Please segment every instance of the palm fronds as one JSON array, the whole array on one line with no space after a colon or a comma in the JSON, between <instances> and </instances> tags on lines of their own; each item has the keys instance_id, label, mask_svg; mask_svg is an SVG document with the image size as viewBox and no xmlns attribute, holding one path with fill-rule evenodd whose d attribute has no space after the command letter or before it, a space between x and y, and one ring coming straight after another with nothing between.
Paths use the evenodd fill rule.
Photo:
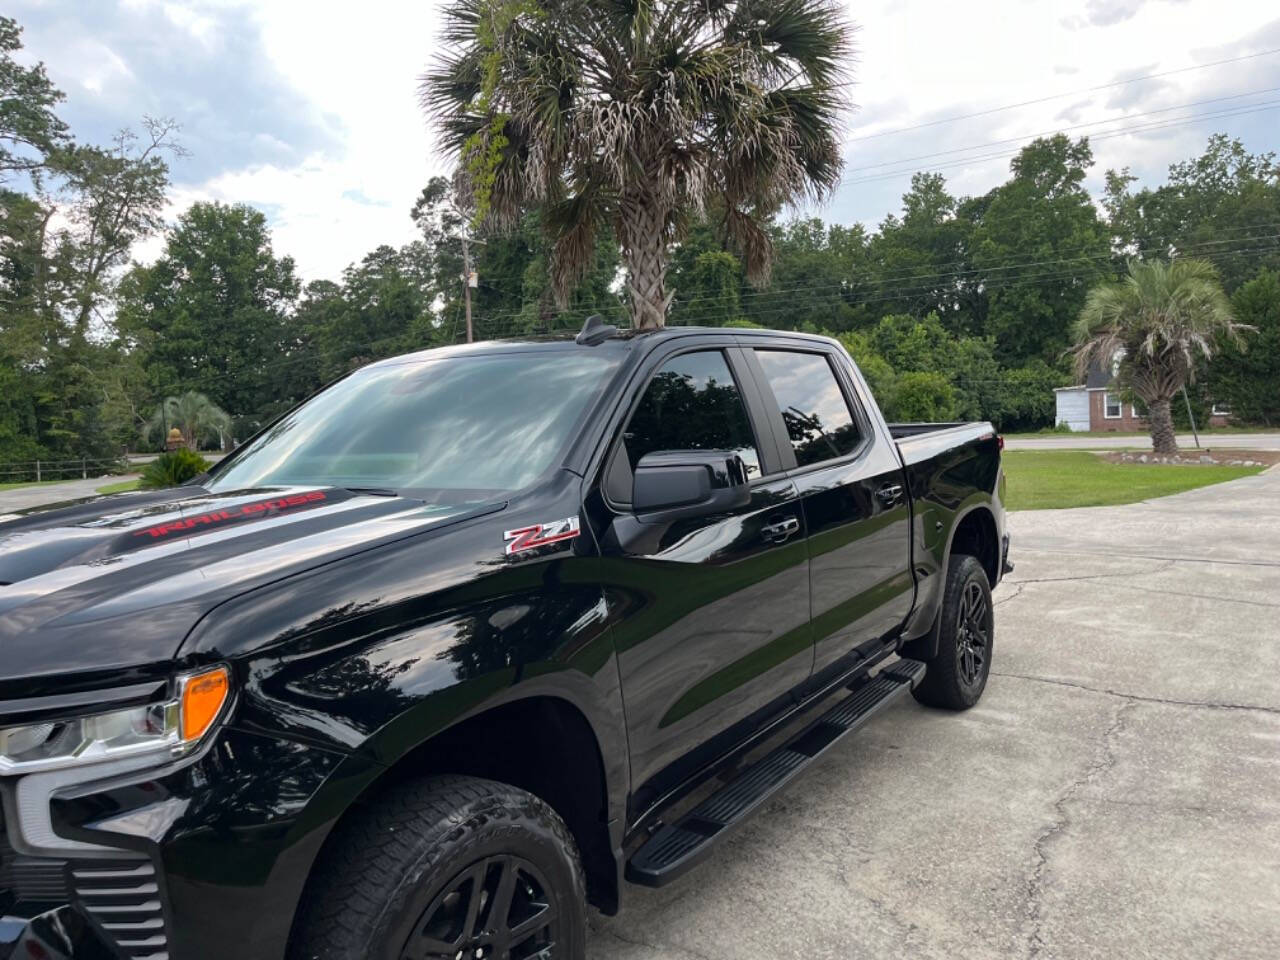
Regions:
<instances>
[{"instance_id":1,"label":"palm fronds","mask_svg":"<svg viewBox=\"0 0 1280 960\"><path fill-rule=\"evenodd\" d=\"M545 218L557 251L555 290L561 299L592 256L590 224L612 224L622 243L640 321L659 322L668 297L663 287L670 246L690 219L711 207L733 211L725 225L745 254L752 281L767 282L769 250L762 221L788 202L825 197L838 183L841 162L837 137L852 56L851 30L836 0L608 0L461 0L444 8L446 51L422 77L421 98L445 148L470 168L486 167L475 180L486 189L484 214L494 225L510 221L532 206L558 213Z\"/></svg>"}]
</instances>

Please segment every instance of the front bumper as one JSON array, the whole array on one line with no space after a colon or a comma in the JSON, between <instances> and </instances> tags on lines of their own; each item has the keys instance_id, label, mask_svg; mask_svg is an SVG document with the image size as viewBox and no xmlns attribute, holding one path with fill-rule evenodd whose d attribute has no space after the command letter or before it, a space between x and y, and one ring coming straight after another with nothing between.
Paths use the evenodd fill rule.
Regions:
<instances>
[{"instance_id":1,"label":"front bumper","mask_svg":"<svg viewBox=\"0 0 1280 960\"><path fill-rule=\"evenodd\" d=\"M34 849L16 823L15 784L0 780L4 814L0 819L0 960L277 960L284 955L292 918L315 855L337 816L378 771L365 760L245 731L224 729L205 750L173 767L132 774L55 793L48 805L57 838L94 847L66 851Z\"/></svg>"},{"instance_id":2,"label":"front bumper","mask_svg":"<svg viewBox=\"0 0 1280 960\"><path fill-rule=\"evenodd\" d=\"M167 927L152 865L145 860L111 863L102 860L69 862L17 857L11 849L4 852L0 882L9 884L0 894L6 903L0 911L0 960L119 960L123 957L168 960Z\"/></svg>"}]
</instances>

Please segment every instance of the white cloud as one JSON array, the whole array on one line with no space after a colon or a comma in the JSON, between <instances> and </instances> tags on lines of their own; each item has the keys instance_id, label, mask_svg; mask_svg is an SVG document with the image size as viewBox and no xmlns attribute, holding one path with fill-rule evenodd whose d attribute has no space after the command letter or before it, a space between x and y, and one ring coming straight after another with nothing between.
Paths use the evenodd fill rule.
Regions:
<instances>
[{"instance_id":1,"label":"white cloud","mask_svg":"<svg viewBox=\"0 0 1280 960\"><path fill-rule=\"evenodd\" d=\"M849 173L827 212L835 219L877 223L909 186L910 173L868 182L866 178L897 166L854 172L859 168L979 143L1022 137L1066 124L1118 120L1102 130L1130 125L1118 117L1260 88L1280 87L1280 54L1164 78L1062 97L959 121L877 136L934 121L1107 84L1124 77L1164 72L1280 46L1263 31L1278 15L1266 4L1230 4L1230 16L1218 4L1119 0L1088 9L1091 19L1109 21L1108 25L1060 24L1064 5L1053 0L1001 4L1000 14L974 23L971 6L919 0L900 0L871 8L850 4L851 15L861 21L858 84L853 95L862 107L852 120L845 156ZM1090 186L1097 193L1107 167L1131 166L1140 176L1161 180L1169 163L1199 154L1209 134L1221 130L1242 134L1251 150L1277 149L1277 111L1217 120L1095 141L1096 164ZM984 194L1008 176L1008 157L999 157L940 169L955 194ZM1206 107L1162 115L1171 118L1212 110ZM905 166L920 167L947 162L940 158ZM1012 152L1016 145L976 153Z\"/></svg>"},{"instance_id":2,"label":"white cloud","mask_svg":"<svg viewBox=\"0 0 1280 960\"><path fill-rule=\"evenodd\" d=\"M183 139L200 147L193 160L174 166L174 215L196 198L251 203L269 215L278 252L295 256L304 279L332 277L380 243L401 244L414 236L408 210L429 176L446 170L416 99L418 80L437 49L438 1L367 0L354 9L349 2L208 0L121 0L121 5L51 20L42 49L37 31L28 33L31 54L48 59L51 75L65 87L96 91L101 97L78 106L83 116L110 105L134 119L144 110L174 114L184 125ZM998 12L975 19L972 6L935 0L849 0L849 13L860 25L853 100L860 104L846 135L847 182L820 216L875 224L897 207L911 175L887 162L1190 102L1280 84L1280 55L1060 98L946 124L894 133L926 122L1104 84L1126 75L1167 71L1280 46L1280 20L1272 5L1257 3L1189 3L1172 0L1090 0L1072 5L1068 26L1060 0L1001 3ZM1240 132L1254 151L1278 148L1274 112L1098 140L1092 189L1099 190L1104 169L1128 165L1142 177L1161 179L1169 163L1196 155L1213 131ZM963 161L941 169L955 194L981 194L1007 178L1007 157ZM155 105L157 63L171 70L158 85L182 83L172 66L173 35L186 38L202 67L172 99ZM139 28L127 43L116 35L108 48L98 37L112 17ZM906 165L912 169L959 160L960 154ZM153 240L139 253L153 255L160 245ZM17 18L35 21L38 5ZM218 75L227 77L226 91L216 91ZM1013 152L1015 145L977 153Z\"/></svg>"},{"instance_id":3,"label":"white cloud","mask_svg":"<svg viewBox=\"0 0 1280 960\"><path fill-rule=\"evenodd\" d=\"M445 169L444 161L433 154L429 132L417 101L416 86L433 50L436 4L366 3L354 17L348 5L281 0L255 9L250 16L277 71L319 111L337 118L341 125L340 146L288 168L266 165L227 171L204 183L183 185L182 197L201 196L261 206L271 219L277 252L293 254L305 279L334 277L346 266L380 243L400 245L415 235L408 210L430 176Z\"/></svg>"}]
</instances>

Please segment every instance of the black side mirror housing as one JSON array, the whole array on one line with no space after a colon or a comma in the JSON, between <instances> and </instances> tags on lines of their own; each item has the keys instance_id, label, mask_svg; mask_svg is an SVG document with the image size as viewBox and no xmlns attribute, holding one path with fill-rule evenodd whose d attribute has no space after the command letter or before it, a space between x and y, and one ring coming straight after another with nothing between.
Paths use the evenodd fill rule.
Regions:
<instances>
[{"instance_id":1,"label":"black side mirror housing","mask_svg":"<svg viewBox=\"0 0 1280 960\"><path fill-rule=\"evenodd\" d=\"M717 514L745 506L751 501L745 462L738 454L727 451L698 450L652 452L642 457L635 470L631 509L640 521L646 523L662 523L684 518Z\"/></svg>"}]
</instances>

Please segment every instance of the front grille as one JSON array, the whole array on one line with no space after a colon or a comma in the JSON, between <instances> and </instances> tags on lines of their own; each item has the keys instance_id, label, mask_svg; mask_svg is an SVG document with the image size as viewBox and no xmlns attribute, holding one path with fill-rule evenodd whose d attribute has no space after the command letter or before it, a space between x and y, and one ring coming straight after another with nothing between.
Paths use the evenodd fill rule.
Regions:
<instances>
[{"instance_id":1,"label":"front grille","mask_svg":"<svg viewBox=\"0 0 1280 960\"><path fill-rule=\"evenodd\" d=\"M32 916L32 911L73 902L94 918L115 942L123 956L136 960L168 960L168 947L163 904L154 865L148 860L67 860L19 855L10 847L3 819L0 815L0 908L20 907L23 915Z\"/></svg>"},{"instance_id":2,"label":"front grille","mask_svg":"<svg viewBox=\"0 0 1280 960\"><path fill-rule=\"evenodd\" d=\"M75 901L87 912L94 917L116 942L124 955L135 960L168 960L167 939L162 901L154 865L149 861L125 861L117 863L80 861L71 865L70 873Z\"/></svg>"},{"instance_id":3,"label":"front grille","mask_svg":"<svg viewBox=\"0 0 1280 960\"><path fill-rule=\"evenodd\" d=\"M24 907L66 903L68 897L65 860L29 857L17 854L10 845L7 831L2 813L0 815L0 905L8 909L20 904Z\"/></svg>"}]
</instances>

